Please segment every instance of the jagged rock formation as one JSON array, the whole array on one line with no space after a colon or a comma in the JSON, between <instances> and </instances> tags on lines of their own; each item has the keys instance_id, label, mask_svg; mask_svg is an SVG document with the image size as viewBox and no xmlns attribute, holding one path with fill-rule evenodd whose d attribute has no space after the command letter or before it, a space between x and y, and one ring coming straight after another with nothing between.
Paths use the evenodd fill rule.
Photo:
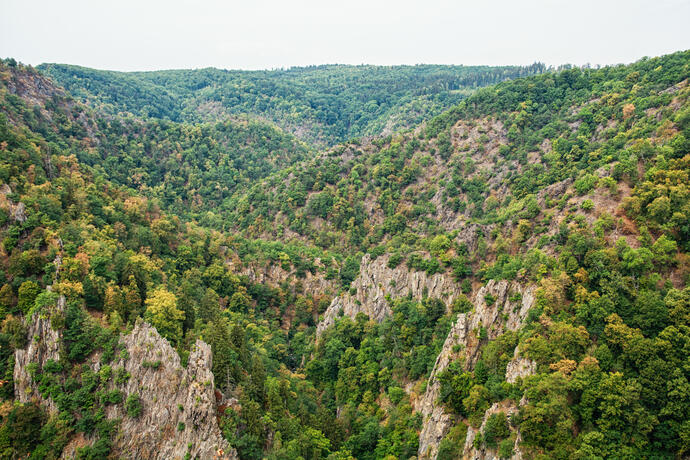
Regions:
<instances>
[{"instance_id":1,"label":"jagged rock formation","mask_svg":"<svg viewBox=\"0 0 690 460\"><path fill-rule=\"evenodd\" d=\"M463 452L464 459L481 460L498 460L498 456L496 450L488 449L483 445L479 448L474 447L474 441L477 435L484 431L487 421L491 415L503 411L508 418L519 411L519 407L528 403L524 397L516 408L515 403L494 403L485 413L481 424L478 430L469 425ZM536 373L537 365L534 361L519 356L519 348L516 347L513 358L507 365L505 378L508 383L515 383L518 378L524 378ZM523 456L520 448L520 444L522 440L520 430L515 430L516 435L511 460L521 460Z\"/></svg>"},{"instance_id":2,"label":"jagged rock formation","mask_svg":"<svg viewBox=\"0 0 690 460\"><path fill-rule=\"evenodd\" d=\"M110 364L113 370L123 370L131 376L123 383L110 382L110 388L122 391L124 401L131 395L137 395L142 409L141 414L134 418L128 415L123 403L108 406L105 412L109 419L121 418L118 434L113 439L113 453L119 458L180 459L189 454L193 458L209 459L213 458L236 459L236 453L222 436L217 421L210 346L198 339L192 350L186 368L181 365L180 357L168 342L153 327L142 321L138 321L132 332L121 337L120 341L126 351ZM27 368L30 363L36 363L41 369L48 359L59 360L61 334L51 327L50 315L36 314L28 326L29 343L25 349L16 350L14 376L17 399L21 402L37 401L53 412L58 410L54 402L39 395ZM77 445L91 444L94 440L81 438L67 446L62 456L70 457ZM97 372L102 366L95 355L87 363ZM56 307L57 312L64 310L64 297Z\"/></svg>"},{"instance_id":3,"label":"jagged rock formation","mask_svg":"<svg viewBox=\"0 0 690 460\"><path fill-rule=\"evenodd\" d=\"M519 349L516 347L513 358L507 365L505 378L507 382L512 384L516 382L518 378L524 378L535 373L537 368L537 364L535 361L519 356Z\"/></svg>"},{"instance_id":4,"label":"jagged rock formation","mask_svg":"<svg viewBox=\"0 0 690 460\"><path fill-rule=\"evenodd\" d=\"M313 274L307 270L303 278L297 278L295 270L287 271L277 264L261 265L263 264L248 264L247 266L239 268L239 273L248 277L252 283L267 284L275 287L287 280L300 283L305 294L309 294L313 296L333 295L338 289L338 283L332 280L326 280L321 273Z\"/></svg>"},{"instance_id":5,"label":"jagged rock formation","mask_svg":"<svg viewBox=\"0 0 690 460\"><path fill-rule=\"evenodd\" d=\"M25 349L15 349L15 363L13 373L15 396L20 403L36 402L44 406L52 413L57 411L57 406L53 401L42 397L29 372L30 364L36 363L41 370L48 360L58 361L61 338L61 332L53 328L51 321L52 315L36 313L28 325L28 343ZM64 311L65 303L65 296L60 296L53 312L59 314Z\"/></svg>"},{"instance_id":6,"label":"jagged rock formation","mask_svg":"<svg viewBox=\"0 0 690 460\"><path fill-rule=\"evenodd\" d=\"M121 418L120 430L114 441L114 450L127 458L183 458L188 452L192 458L236 457L221 434L217 424L213 374L211 370L211 347L199 339L194 345L186 368L182 367L179 356L166 340L161 337L155 328L140 320L131 333L120 338L129 356L112 363L113 369L123 367L132 377L120 388L125 398L131 394L138 394L143 410L138 418L129 417L121 404L108 406L107 417L112 418Z\"/></svg>"},{"instance_id":7,"label":"jagged rock formation","mask_svg":"<svg viewBox=\"0 0 690 460\"><path fill-rule=\"evenodd\" d=\"M3 184L0 187L0 208L3 208L7 210L9 216L15 221L21 223L25 222L27 218L26 213L26 208L23 202L14 203L8 196L8 195L12 194L12 190L7 184Z\"/></svg>"},{"instance_id":8,"label":"jagged rock formation","mask_svg":"<svg viewBox=\"0 0 690 460\"><path fill-rule=\"evenodd\" d=\"M440 384L437 377L452 361L463 356L466 369L472 369L479 356L480 347L479 331L481 327L486 328L488 339L493 339L506 330L517 330L522 324L535 300L533 286L525 287L518 282L498 281L491 280L477 292L473 299L474 310L460 315L448 335L430 376L424 397L419 407L425 420L420 435L418 455L420 459L436 459L440 442L447 433L451 423L451 418L437 402L440 392ZM492 305L487 305L486 297L488 293L496 299ZM459 356L453 352L456 345L462 346Z\"/></svg>"},{"instance_id":9,"label":"jagged rock formation","mask_svg":"<svg viewBox=\"0 0 690 460\"><path fill-rule=\"evenodd\" d=\"M334 298L317 327L317 335L321 335L324 330L333 325L341 310L343 314L353 318L360 312L366 314L373 320L381 321L392 313L385 297L397 298L410 295L419 299L425 295L443 300L448 305L461 293L459 285L450 277L444 274L435 274L430 276L425 272L418 271L410 272L405 265L400 265L392 269L388 267L389 255L377 257L373 261L368 253L362 258L359 274L350 286L357 291L354 295L347 293Z\"/></svg>"}]
</instances>

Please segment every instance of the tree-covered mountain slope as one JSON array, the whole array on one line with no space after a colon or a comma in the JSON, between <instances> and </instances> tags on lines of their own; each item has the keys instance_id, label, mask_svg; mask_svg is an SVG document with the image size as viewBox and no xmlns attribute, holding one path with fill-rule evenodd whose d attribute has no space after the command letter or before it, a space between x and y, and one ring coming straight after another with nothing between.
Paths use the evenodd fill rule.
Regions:
<instances>
[{"instance_id":1,"label":"tree-covered mountain slope","mask_svg":"<svg viewBox=\"0 0 690 460\"><path fill-rule=\"evenodd\" d=\"M340 144L319 153L294 154L300 144L263 142L237 133L223 144L223 120L192 124L102 113L81 105L35 70L5 63L0 68L0 168L1 360L3 378L0 445L4 456L50 458L66 449L82 457L131 456L121 442L146 420L159 420L162 437L154 443L143 434L131 437L136 449L179 449L183 438L192 457L211 445L244 459L525 458L684 458L690 450L690 296L688 264L690 144L690 52L685 51L628 65L593 69L571 69L513 80L480 90L449 110L409 131ZM213 158L225 158L221 145L264 148L257 176L250 167L236 168L243 179L213 195L229 179L217 176ZM166 426L159 416L170 397L143 385L185 373L178 400L194 390L200 406L182 404ZM138 169L131 179L111 158L129 158ZM159 333L180 355L179 366ZM207 360L203 343L211 345L212 363ZM151 343L138 345L138 337L149 335ZM32 350L49 350L32 360Z\"/></svg>"},{"instance_id":2,"label":"tree-covered mountain slope","mask_svg":"<svg viewBox=\"0 0 690 460\"><path fill-rule=\"evenodd\" d=\"M234 451L228 444L257 456L262 451L267 392L280 390L287 408L280 414L292 429L283 429L285 444L329 421L309 414L318 399L310 383L294 371L308 353L308 327L315 322L317 308L327 306L326 292L304 296L299 286L272 287L255 283L242 274L240 254L246 254L248 243L164 213L158 203L108 180L101 166L92 167L78 160L95 154L105 132L84 108L34 70L10 62L0 65L0 175L0 285L2 403L0 449L3 457L59 458L62 453L80 458L137 457L202 456L226 446L225 453L231 458ZM293 453L310 446L296 441L282 449ZM162 339L140 324L142 319L156 328ZM296 262L300 248L284 247ZM174 375L180 392L164 381ZM174 411L175 417L164 418L165 411ZM218 413L220 403L230 409ZM148 335L151 342L138 342Z\"/></svg>"},{"instance_id":3,"label":"tree-covered mountain slope","mask_svg":"<svg viewBox=\"0 0 690 460\"><path fill-rule=\"evenodd\" d=\"M545 71L545 65L491 67L487 66L453 66L431 65L405 66L368 66L328 65L265 71L233 71L214 69L156 71L152 72L113 72L59 64L45 64L38 67L75 96L109 113L130 112L136 115L179 121L214 121L227 116L244 116L269 120L303 140L320 145L331 145L348 139L409 128L454 105L476 88Z\"/></svg>"},{"instance_id":4,"label":"tree-covered mountain slope","mask_svg":"<svg viewBox=\"0 0 690 460\"><path fill-rule=\"evenodd\" d=\"M361 367L347 362L369 362L380 373L392 367L382 356L337 329L363 313L410 335L412 349L388 345L400 353L398 387L407 389L415 410L423 414L418 456L447 458L515 452L530 457L545 454L550 457L675 456L687 451L687 404L680 403L688 377L688 227L689 119L688 97L689 53L681 53L598 70L575 69L507 82L481 91L416 131L362 143L348 143L266 179L228 202L228 229L249 236L306 242L349 255L338 274L345 288L321 317L322 340L316 348L317 363L326 360L333 347L344 347L329 378L314 370L325 392L329 387L358 411L368 400L364 393L351 390L366 381ZM434 337L414 342L421 325L406 323L416 316L396 309L397 302L410 298L440 298L451 312L460 313L443 345L443 328ZM506 383L506 366L530 370ZM370 386L371 396L390 391L390 382ZM370 453L375 443L357 452L356 458L382 458ZM392 340L379 330L369 340ZM418 312L426 322L429 309L421 304ZM350 345L358 355L345 362Z\"/></svg>"},{"instance_id":5,"label":"tree-covered mountain slope","mask_svg":"<svg viewBox=\"0 0 690 460\"><path fill-rule=\"evenodd\" d=\"M50 143L67 141L80 145L73 152L83 164L96 167L107 178L118 184L129 187L159 201L161 205L179 215L202 215L218 206L239 187L246 187L259 179L309 157L312 153L307 146L273 125L266 122L228 119L198 124L177 123L164 120L135 118L131 116L115 117L96 112L73 100L70 95L45 77L34 75L27 80L26 75L9 72L6 83L8 108L14 108L15 98L26 99L33 103L39 102L47 106L44 110L24 108L27 125L33 130L47 134L48 150L59 147ZM57 105L61 97L70 99L63 107ZM58 136L49 132L52 125L58 128ZM17 115L10 113L10 120Z\"/></svg>"}]
</instances>

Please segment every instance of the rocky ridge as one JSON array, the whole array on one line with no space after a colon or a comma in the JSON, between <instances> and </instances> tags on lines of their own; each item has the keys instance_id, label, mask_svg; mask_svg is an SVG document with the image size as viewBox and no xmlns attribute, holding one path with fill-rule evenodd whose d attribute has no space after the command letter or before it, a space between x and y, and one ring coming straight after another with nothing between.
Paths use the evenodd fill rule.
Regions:
<instances>
[{"instance_id":1,"label":"rocky ridge","mask_svg":"<svg viewBox=\"0 0 690 460\"><path fill-rule=\"evenodd\" d=\"M391 314L391 310L388 304L387 295L391 298L397 298L409 295L416 298L426 296L441 299L448 305L461 293L460 286L448 275L438 273L430 276L425 272L418 271L410 272L404 264L391 269L388 265L389 255L384 255L372 260L368 253L362 258L359 274L350 287L355 290L355 294L345 293L334 298L324 314L323 320L317 325L317 336L321 335L327 328L334 324L341 311L345 315L354 319L358 313L362 313L379 322Z\"/></svg>"},{"instance_id":2,"label":"rocky ridge","mask_svg":"<svg viewBox=\"0 0 690 460\"><path fill-rule=\"evenodd\" d=\"M423 427L420 435L418 455L419 459L436 459L440 442L447 433L452 421L450 415L445 413L444 408L438 404L440 385L437 377L454 360L464 357L464 365L469 371L473 368L479 356L480 346L479 330L483 327L487 332L488 339L494 339L506 330L516 331L522 324L535 300L535 288L531 286L526 287L517 282L497 281L491 280L477 291L473 299L474 310L459 315L448 335L427 383L426 392L418 407L424 418ZM486 299L489 293L495 300L492 305L488 305ZM458 353L454 351L458 345L462 347Z\"/></svg>"}]
</instances>

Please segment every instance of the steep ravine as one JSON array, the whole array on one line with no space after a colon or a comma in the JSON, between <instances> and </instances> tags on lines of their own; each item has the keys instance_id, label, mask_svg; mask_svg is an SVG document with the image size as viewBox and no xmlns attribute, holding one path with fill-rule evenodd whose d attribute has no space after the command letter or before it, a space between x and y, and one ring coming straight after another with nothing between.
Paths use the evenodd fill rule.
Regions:
<instances>
[{"instance_id":1,"label":"steep ravine","mask_svg":"<svg viewBox=\"0 0 690 460\"><path fill-rule=\"evenodd\" d=\"M125 351L110 366L114 369L122 369L131 375L124 383L109 382L110 389L119 389L125 402L128 395L137 394L143 411L135 418L128 416L123 403L108 405L105 415L110 419L120 418L119 431L113 438L112 453L118 458L181 459L188 455L192 458L211 459L234 459L238 456L222 436L215 417L217 411L210 345L198 340L192 348L186 368L181 365L179 356L166 339L162 338L154 328L139 320L131 332L119 338ZM25 349L16 350L14 376L16 398L22 402L36 401L53 413L58 409L52 400L41 397L27 367L29 363L37 363L39 371L49 359L59 360L62 335L51 327L50 315L36 313L27 326L29 341ZM68 444L62 454L66 458L72 458L77 447L93 443L92 439L77 437ZM93 356L85 363L97 372L102 367L97 356ZM55 307L58 314L64 310L64 298Z\"/></svg>"}]
</instances>

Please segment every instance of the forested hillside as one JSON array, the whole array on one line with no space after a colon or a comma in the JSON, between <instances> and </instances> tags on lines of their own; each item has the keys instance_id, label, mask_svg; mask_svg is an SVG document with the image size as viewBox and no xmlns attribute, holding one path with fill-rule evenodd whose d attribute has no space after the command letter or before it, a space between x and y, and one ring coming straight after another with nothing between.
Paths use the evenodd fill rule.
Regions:
<instances>
[{"instance_id":1,"label":"forested hillside","mask_svg":"<svg viewBox=\"0 0 690 460\"><path fill-rule=\"evenodd\" d=\"M449 277L467 297L443 291L449 314L469 312L455 324L478 324L464 341L454 343L449 364L426 383L445 329L416 343L425 328L398 323L396 330L409 334L411 350L400 349L403 388L421 376L427 386L439 382L438 397L455 421L440 424L441 445L423 440L418 454L452 458L497 448L502 457L519 447L527 457L545 453L551 458L674 455L687 451L687 392L688 324L689 165L688 52L600 70L576 69L503 83L480 91L415 132L344 145L268 179L228 202L229 229L264 238L295 239L350 255L339 275L345 289L356 279L357 265L367 270L366 279L379 279L378 295L387 295L392 321L407 321L416 315L397 311L394 296L406 292L391 281L394 268L420 273L420 278ZM382 356L354 342L352 336L337 332L320 343L316 356L326 360L331 347L343 347L338 362L341 367L328 378L319 377L323 390L363 386L367 367L350 367L347 350L351 345L360 357L354 362L384 363L375 373L391 368ZM331 306L354 317L358 311L371 314L375 293L362 294L360 285L343 294ZM517 329L506 311L502 322L485 318L494 308L522 308L520 286L536 286L536 299ZM506 383L506 365L528 360L534 376ZM349 389L340 398L361 409L366 397ZM508 301L496 301L504 293L484 283L508 282ZM371 387L372 395L384 394L389 383ZM463 448L466 429L476 436ZM443 324L435 313L423 320ZM329 323L342 324L328 310ZM368 458L364 449L355 457Z\"/></svg>"},{"instance_id":2,"label":"forested hillside","mask_svg":"<svg viewBox=\"0 0 690 460\"><path fill-rule=\"evenodd\" d=\"M154 326L179 352L184 363L197 338L203 338L214 351L213 368L220 389L238 397L245 417L256 417L252 425L242 425L247 432L235 438L231 412L220 423L234 444L247 445L250 452L260 452L254 433L263 433L262 405L270 388L288 394L291 411L285 415L295 424L294 430L285 433L286 441L303 433L300 424L314 425L329 422L308 413L315 398L303 378L292 377L290 372L306 353L306 338L287 339L297 331L301 321L314 323L310 312L324 301L321 297L304 296L288 284L279 289L254 283L230 268L237 257L238 240L164 213L157 202L135 194L107 180L101 164L91 168L77 159L83 157L101 158L94 147L108 130L98 130L99 120L90 117L89 112L31 68L2 64L0 134L2 187L1 204L2 245L0 251L2 267L1 312L3 426L0 430L0 449L7 458L32 454L32 458L57 458L62 450L85 436L91 440L77 450L79 458L104 458L119 441L117 422L106 415L112 407L121 406L132 420L142 415L138 394L115 389L132 377L115 364L124 357L118 333L130 330L139 316ZM59 358L29 369L15 367L15 350L21 350L31 341L45 338L25 336L36 318L46 316L62 338ZM12 406L17 390L31 400L31 394L56 401L50 409L30 404ZM157 370L161 361L148 361L148 366ZM65 307L56 309L63 296ZM297 260L297 252L286 249Z\"/></svg>"},{"instance_id":3,"label":"forested hillside","mask_svg":"<svg viewBox=\"0 0 690 460\"><path fill-rule=\"evenodd\" d=\"M226 116L245 116L269 120L306 141L320 145L329 145L353 138L410 128L454 105L476 88L493 84L508 79L535 74L546 70L542 63L525 67L451 66L429 65L387 67L332 65L265 71L232 71L216 69L184 70L127 73L96 70L74 66L48 64L38 66L72 94L109 113L130 112L136 115L179 121L213 121Z\"/></svg>"},{"instance_id":4,"label":"forested hillside","mask_svg":"<svg viewBox=\"0 0 690 460\"><path fill-rule=\"evenodd\" d=\"M514 72L540 73L480 89L434 118L456 91L518 75L496 71L485 81L472 72L449 83L443 73L471 68L403 67L390 69L335 67L244 74L212 70L119 74L49 64L39 72L6 59L0 66L0 292L1 456L56 459L63 450L84 458L131 455L122 446L123 433L157 413L154 391L139 383L204 367L199 350L210 344L213 377L186 386L217 389L214 399L202 401L230 456L249 459L536 458L682 458L690 453L690 176L690 52L686 51L622 66L541 73L539 66ZM379 130L366 108L373 95L354 87L334 124L296 107L313 99L299 87L344 88L361 72L378 73L381 81L402 82L399 93L373 79L371 90L393 95L379 116L407 101L449 97L405 124L407 129L315 150L267 123L224 115L260 115L277 122L292 110L283 127L320 125L313 138L330 143ZM186 370L175 371L166 351L153 344L139 372L131 372L138 338L148 322L173 346ZM188 456L201 455L201 416L180 403L177 424L159 437L189 440ZM43 343L54 343L51 358L29 366L14 366L17 358ZM251 80L253 98L206 104ZM414 94L416 81L428 74L428 94ZM277 81L288 81L296 93L284 92ZM63 90L43 74L53 75L68 88ZM141 437L140 450L153 441Z\"/></svg>"}]
</instances>

